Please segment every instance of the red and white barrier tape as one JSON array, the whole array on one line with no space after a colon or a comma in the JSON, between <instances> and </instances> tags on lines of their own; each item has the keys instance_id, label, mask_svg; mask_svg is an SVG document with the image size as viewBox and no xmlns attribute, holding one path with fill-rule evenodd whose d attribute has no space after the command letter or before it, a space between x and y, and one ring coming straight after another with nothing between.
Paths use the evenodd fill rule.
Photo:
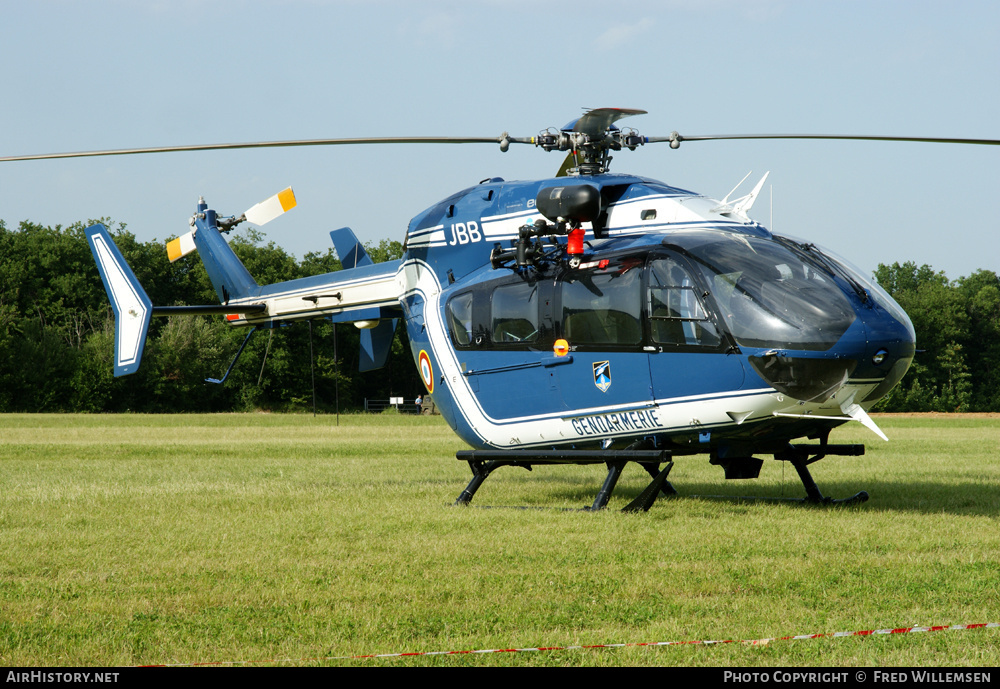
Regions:
<instances>
[{"instance_id":1,"label":"red and white barrier tape","mask_svg":"<svg viewBox=\"0 0 1000 689\"><path fill-rule=\"evenodd\" d=\"M156 665L151 667L182 666L239 665L273 663L376 659L382 658L422 657L453 655L583 650L588 649L604 649L638 647L656 647L684 645L746 644L751 645L765 645L772 642L826 638L832 638L929 632L949 630L965 630L995 628L1000 628L1000 623L981 623L975 624L922 627L905 627L901 628L829 633L820 633L749 640L704 640L649 642L518 648L417 652L408 652L362 655L318 657L314 658L254 660L244 661L223 661L177 664Z\"/></svg>"}]
</instances>

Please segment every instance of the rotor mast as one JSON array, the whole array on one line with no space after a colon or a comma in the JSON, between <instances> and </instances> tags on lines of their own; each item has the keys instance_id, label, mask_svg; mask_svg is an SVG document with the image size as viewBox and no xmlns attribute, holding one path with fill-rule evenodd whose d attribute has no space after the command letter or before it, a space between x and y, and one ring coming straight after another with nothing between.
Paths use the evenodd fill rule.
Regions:
<instances>
[{"instance_id":1,"label":"rotor mast","mask_svg":"<svg viewBox=\"0 0 1000 689\"><path fill-rule=\"evenodd\" d=\"M547 150L569 151L567 157L557 175L592 175L607 172L612 159L610 152L627 148L632 151L647 140L634 129L621 130L613 124L618 120L633 115L646 114L642 109L600 108L587 111L582 117L569 123L560 130L547 129L535 138L535 145Z\"/></svg>"}]
</instances>

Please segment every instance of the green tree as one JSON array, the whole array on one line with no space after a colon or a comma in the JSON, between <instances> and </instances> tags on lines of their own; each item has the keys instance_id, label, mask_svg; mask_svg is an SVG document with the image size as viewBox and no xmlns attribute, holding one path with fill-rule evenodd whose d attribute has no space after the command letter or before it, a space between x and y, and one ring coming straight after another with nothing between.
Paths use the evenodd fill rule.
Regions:
<instances>
[{"instance_id":1,"label":"green tree","mask_svg":"<svg viewBox=\"0 0 1000 689\"><path fill-rule=\"evenodd\" d=\"M403 248L402 243L393 240L383 239L377 244L365 243L365 250L372 259L374 263L381 263L400 259L403 255Z\"/></svg>"},{"instance_id":2,"label":"green tree","mask_svg":"<svg viewBox=\"0 0 1000 689\"><path fill-rule=\"evenodd\" d=\"M311 326L305 321L259 332L249 341L242 358L224 386L207 384L205 378L222 376L248 331L230 326L220 317L153 318L139 372L119 378L113 377L114 319L83 231L91 222L51 228L25 221L12 231L0 221L0 372L0 411L204 411L311 408L313 370L319 409L334 411L339 397L341 409L361 408L365 397L382 399L397 395L414 396L420 387L402 328L398 328L385 369L361 374L357 370L360 332L352 326L316 319ZM170 264L162 241L139 242L124 226L102 218L133 271L155 305L217 303L218 298L201 261L194 256ZM253 228L235 234L230 244L260 285L338 271L342 267L333 249L307 254L300 263ZM400 242L385 240L365 248L376 262L397 259L403 254Z\"/></svg>"},{"instance_id":3,"label":"green tree","mask_svg":"<svg viewBox=\"0 0 1000 689\"><path fill-rule=\"evenodd\" d=\"M965 349L969 369L972 373L970 409L977 411L1000 411L1000 279L993 271L981 270L958 280L958 288L964 299L969 320L969 331Z\"/></svg>"},{"instance_id":4,"label":"green tree","mask_svg":"<svg viewBox=\"0 0 1000 689\"><path fill-rule=\"evenodd\" d=\"M973 374L979 371L978 363L984 352L983 347L976 345L971 333L975 320L970 312L970 293L977 290L975 286L988 287L985 275L970 283L966 289L948 279L944 272L937 272L927 265L917 267L912 261L902 264L880 265L875 273L877 281L888 291L910 316L916 333L917 351L912 367L898 387L879 403L878 409L886 411L967 411L977 408L980 398L977 394L978 382ZM981 298L982 309L990 309L988 289Z\"/></svg>"}]
</instances>

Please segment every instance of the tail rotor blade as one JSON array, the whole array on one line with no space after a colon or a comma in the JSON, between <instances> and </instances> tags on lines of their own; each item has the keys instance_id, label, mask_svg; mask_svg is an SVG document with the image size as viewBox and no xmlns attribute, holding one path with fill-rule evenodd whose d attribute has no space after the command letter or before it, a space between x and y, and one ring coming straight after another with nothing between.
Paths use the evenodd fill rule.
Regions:
<instances>
[{"instance_id":1,"label":"tail rotor blade","mask_svg":"<svg viewBox=\"0 0 1000 689\"><path fill-rule=\"evenodd\" d=\"M247 210L244 214L245 219L256 225L263 225L295 207L297 203L292 188L288 187L284 190Z\"/></svg>"},{"instance_id":2,"label":"tail rotor blade","mask_svg":"<svg viewBox=\"0 0 1000 689\"><path fill-rule=\"evenodd\" d=\"M167 243L167 250L169 261L172 263L193 252L196 248L193 231L185 234L172 240Z\"/></svg>"}]
</instances>

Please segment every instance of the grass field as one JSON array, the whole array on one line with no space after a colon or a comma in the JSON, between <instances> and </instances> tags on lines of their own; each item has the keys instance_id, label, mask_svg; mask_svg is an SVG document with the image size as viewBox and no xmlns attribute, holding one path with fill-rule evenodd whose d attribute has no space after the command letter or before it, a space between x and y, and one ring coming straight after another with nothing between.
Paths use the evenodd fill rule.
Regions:
<instances>
[{"instance_id":1,"label":"grass field","mask_svg":"<svg viewBox=\"0 0 1000 689\"><path fill-rule=\"evenodd\" d=\"M258 414L195 416L0 415L0 665L113 665L291 660L298 664L421 665L834 665L1000 665L1000 629L711 646L680 646L363 660L314 660L360 654L719 639L751 639L882 628L1000 622L1000 418L877 418L892 441L886 444L856 424L835 432L834 442L866 442L866 457L825 459L811 468L821 491L839 498L867 489L871 501L845 509L690 498L659 501L643 515L617 512L649 482L637 467L627 468L608 510L597 514L549 508L589 506L604 476L597 467L502 468L483 485L473 504L539 506L538 510L463 508L450 506L469 480L468 467L453 458L462 445L440 418L388 415L329 417ZM758 481L727 481L705 458L679 458L670 479L681 494L803 495L793 468L768 459Z\"/></svg>"}]
</instances>

